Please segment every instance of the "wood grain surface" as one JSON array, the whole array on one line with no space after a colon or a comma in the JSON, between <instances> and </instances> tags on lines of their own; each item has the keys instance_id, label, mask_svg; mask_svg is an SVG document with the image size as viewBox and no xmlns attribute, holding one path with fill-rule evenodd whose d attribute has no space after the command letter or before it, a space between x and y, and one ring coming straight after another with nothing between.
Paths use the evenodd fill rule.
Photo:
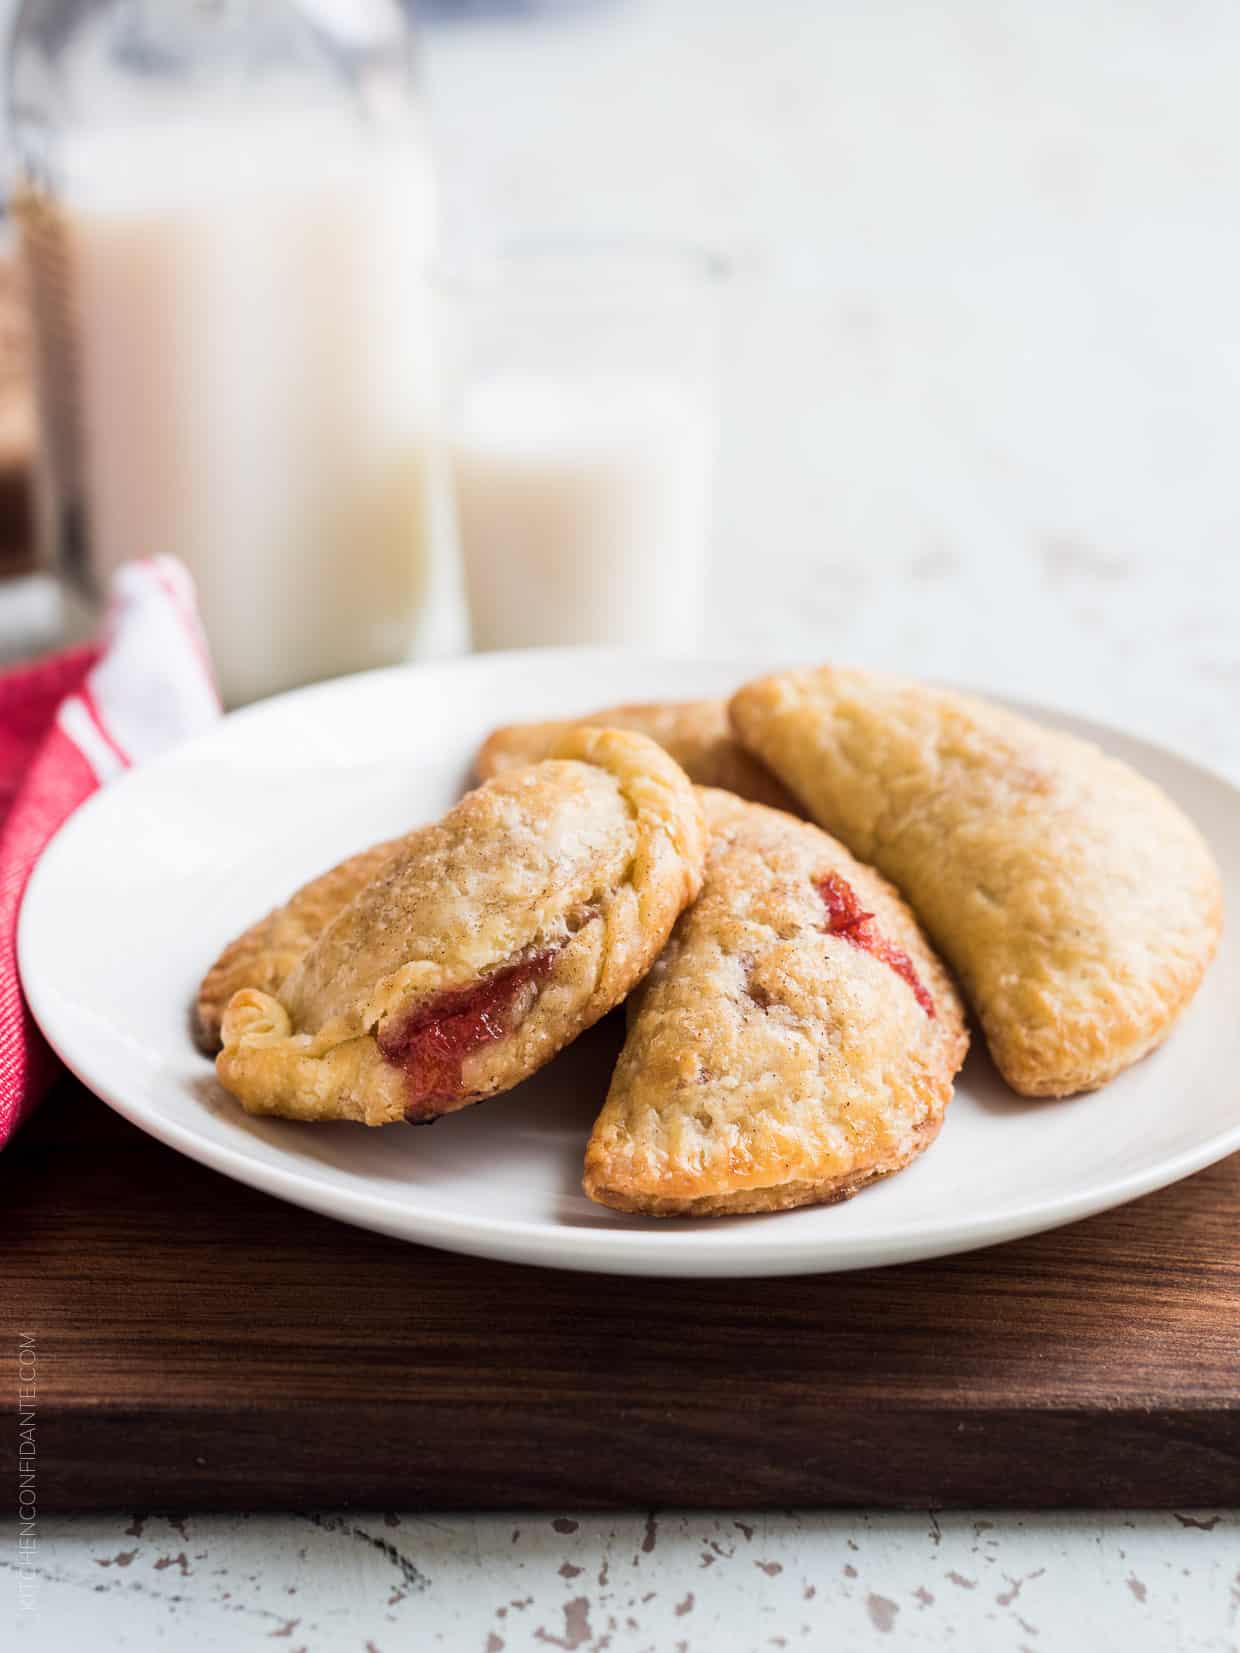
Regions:
<instances>
[{"instance_id":1,"label":"wood grain surface","mask_svg":"<svg viewBox=\"0 0 1240 1653\"><path fill-rule=\"evenodd\" d=\"M945 1261L849 1275L731 1283L628 1280L556 1273L455 1257L356 1230L238 1186L154 1143L68 1081L0 1160L5 1368L13 1395L18 1334L37 1340L41 1508L524 1508L690 1506L1191 1506L1240 1501L1240 1156L1130 1206L1055 1233Z\"/></svg>"}]
</instances>

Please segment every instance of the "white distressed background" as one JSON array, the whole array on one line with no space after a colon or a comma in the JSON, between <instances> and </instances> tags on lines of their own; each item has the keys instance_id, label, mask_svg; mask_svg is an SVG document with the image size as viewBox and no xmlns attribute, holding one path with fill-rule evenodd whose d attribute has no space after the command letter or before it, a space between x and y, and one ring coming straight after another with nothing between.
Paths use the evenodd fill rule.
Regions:
<instances>
[{"instance_id":1,"label":"white distressed background","mask_svg":"<svg viewBox=\"0 0 1240 1653\"><path fill-rule=\"evenodd\" d=\"M1216 1511L1148 1515L997 1516L806 1514L585 1517L356 1515L83 1519L50 1523L35 1610L24 1615L13 1647L87 1653L106 1648L228 1649L240 1653L514 1653L566 1649L581 1653L720 1653L785 1649L819 1653L954 1647L970 1653L1136 1653L1210 1653L1234 1647L1240 1625L1240 1519Z\"/></svg>"}]
</instances>

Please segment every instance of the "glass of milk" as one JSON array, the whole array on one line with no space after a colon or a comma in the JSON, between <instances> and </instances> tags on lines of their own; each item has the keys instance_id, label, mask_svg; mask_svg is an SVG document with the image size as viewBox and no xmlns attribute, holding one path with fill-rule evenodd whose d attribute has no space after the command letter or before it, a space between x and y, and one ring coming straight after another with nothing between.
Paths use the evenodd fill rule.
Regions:
<instances>
[{"instance_id":1,"label":"glass of milk","mask_svg":"<svg viewBox=\"0 0 1240 1653\"><path fill-rule=\"evenodd\" d=\"M604 242L534 244L514 249L445 283L450 391L446 425L452 494L474 646L483 650L558 644L614 644L688 653L700 640L708 563L711 480L716 434L716 300L723 269L710 254L641 242Z\"/></svg>"},{"instance_id":2,"label":"glass of milk","mask_svg":"<svg viewBox=\"0 0 1240 1653\"><path fill-rule=\"evenodd\" d=\"M412 44L405 0L211 0L25 0L10 51L9 104L19 173L13 199L31 287L44 441L39 507L44 559L61 573L72 624L92 624L117 563L158 551L181 557L195 577L223 698L232 705L332 675L407 658L425 616L432 543L435 411L429 266L433 223L431 173L411 67Z\"/></svg>"}]
</instances>

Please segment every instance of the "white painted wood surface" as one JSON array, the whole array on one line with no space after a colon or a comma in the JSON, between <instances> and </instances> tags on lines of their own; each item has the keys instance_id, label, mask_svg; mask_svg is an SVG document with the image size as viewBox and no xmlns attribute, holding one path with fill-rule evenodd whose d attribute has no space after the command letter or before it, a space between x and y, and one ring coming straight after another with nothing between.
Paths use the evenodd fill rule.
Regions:
<instances>
[{"instance_id":1,"label":"white painted wood surface","mask_svg":"<svg viewBox=\"0 0 1240 1653\"><path fill-rule=\"evenodd\" d=\"M234 1653L398 1653L443 1648L455 1653L510 1653L561 1648L583 1653L700 1653L955 1647L997 1653L1054 1653L1085 1647L1096 1653L1219 1653L1235 1647L1240 1621L1240 1519L1217 1511L1118 1516L861 1514L401 1517L368 1513L275 1517L96 1518L47 1522L33 1607L19 1618L13 1647L72 1653L114 1648L227 1649Z\"/></svg>"},{"instance_id":2,"label":"white painted wood surface","mask_svg":"<svg viewBox=\"0 0 1240 1653\"><path fill-rule=\"evenodd\" d=\"M457 226L647 231L720 243L735 259L715 582L707 635L716 652L776 646L970 681L1114 718L1240 776L1240 475L1235 458L1240 416L1240 12L1225 0L1143 5L960 1L931 6L775 0L630 0L531 25L493 20L431 31L425 58L445 153L446 190ZM1152 1515L870 1515L543 1517L41 1518L34 1607L0 1612L22 1649L267 1648L309 1653L546 1649L718 1653L798 1646L1213 1653L1240 1646L1240 1524L1234 1514L1192 1511Z\"/></svg>"}]
</instances>

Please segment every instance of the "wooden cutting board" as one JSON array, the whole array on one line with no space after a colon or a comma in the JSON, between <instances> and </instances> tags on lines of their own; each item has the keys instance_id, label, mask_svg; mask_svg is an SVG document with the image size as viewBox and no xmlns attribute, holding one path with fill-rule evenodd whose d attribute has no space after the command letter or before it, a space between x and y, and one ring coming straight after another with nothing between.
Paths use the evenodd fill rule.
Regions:
<instances>
[{"instance_id":1,"label":"wooden cutting board","mask_svg":"<svg viewBox=\"0 0 1240 1653\"><path fill-rule=\"evenodd\" d=\"M376 1507L557 1509L615 1506L1183 1506L1240 1503L1240 1155L1155 1196L1056 1233L946 1261L854 1274L737 1283L635 1280L548 1272L451 1256L364 1233L243 1188L158 1146L68 1081L0 1161L5 1351L13 1396L19 1334L35 1338L40 1508Z\"/></svg>"}]
</instances>

